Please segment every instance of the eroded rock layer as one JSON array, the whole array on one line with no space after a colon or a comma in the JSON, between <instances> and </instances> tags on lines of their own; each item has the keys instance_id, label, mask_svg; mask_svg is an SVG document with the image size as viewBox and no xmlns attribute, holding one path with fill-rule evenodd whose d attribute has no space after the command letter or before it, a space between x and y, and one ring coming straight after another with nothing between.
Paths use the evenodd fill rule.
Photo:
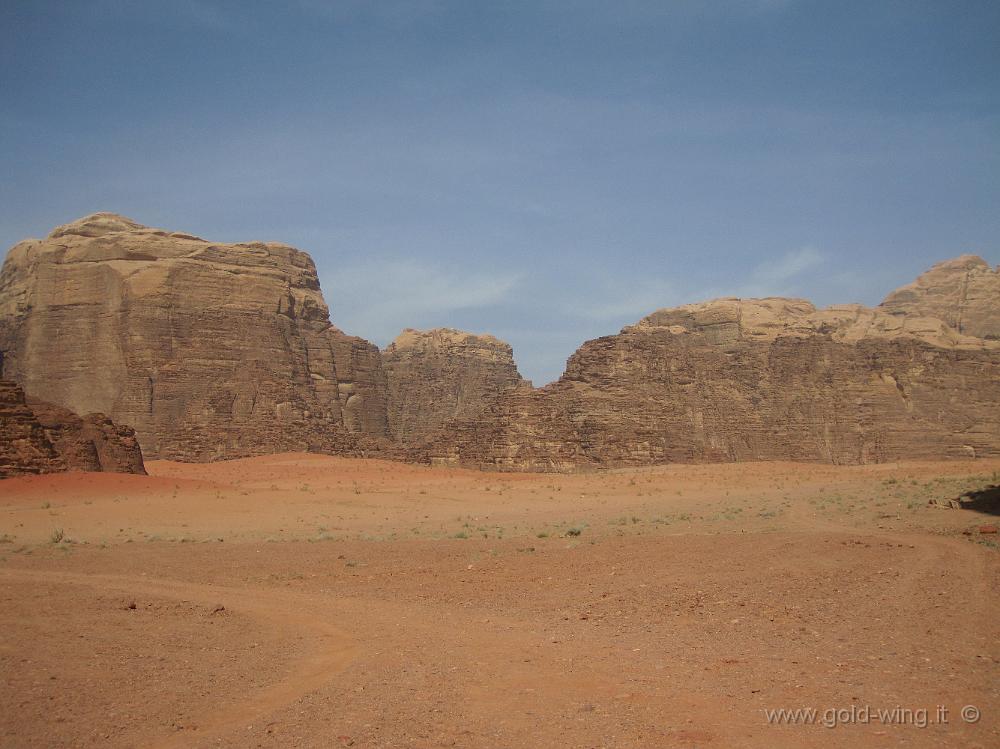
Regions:
<instances>
[{"instance_id":1,"label":"eroded rock layer","mask_svg":"<svg viewBox=\"0 0 1000 749\"><path fill-rule=\"evenodd\" d=\"M291 247L277 243L217 244L188 235L148 228L113 214L96 214L60 228L45 239L24 241L11 250L0 274L0 347L4 377L19 382L28 394L80 413L97 411L134 426L148 457L202 460L301 449L349 452L357 447L356 434L385 437L385 385L376 349L332 327L311 257Z\"/></svg>"},{"instance_id":2,"label":"eroded rock layer","mask_svg":"<svg viewBox=\"0 0 1000 749\"><path fill-rule=\"evenodd\" d=\"M973 255L964 255L952 260L940 263L922 275L913 283L891 293L880 305L880 309L890 314L907 317L926 317L939 319L960 334L1000 341L1000 274L981 258Z\"/></svg>"},{"instance_id":3,"label":"eroded rock layer","mask_svg":"<svg viewBox=\"0 0 1000 749\"><path fill-rule=\"evenodd\" d=\"M145 474L141 449L131 427L116 424L102 414L77 415L66 409L33 399L26 399L23 390L12 382L0 380L0 478L19 475L58 472L69 470L114 472Z\"/></svg>"},{"instance_id":4,"label":"eroded rock layer","mask_svg":"<svg viewBox=\"0 0 1000 749\"><path fill-rule=\"evenodd\" d=\"M199 461L296 450L451 462L509 469L556 470L672 462L784 459L849 463L1000 454L1000 273L975 255L940 263L874 308L848 304L819 309L802 299L722 299L656 311L616 335L587 342L571 357L560 381L537 391L518 375L510 346L497 339L448 329L403 332L385 352L332 326L310 256L286 245L274 243L222 244L146 227L113 214L95 214L12 248L0 274L0 375L19 383L30 396L76 413L102 412L115 422L84 419L87 429L124 438L114 423L132 424L147 456ZM81 451L59 439L66 415L31 414L30 401L9 406L17 447L41 466Z\"/></svg>"},{"instance_id":5,"label":"eroded rock layer","mask_svg":"<svg viewBox=\"0 0 1000 749\"><path fill-rule=\"evenodd\" d=\"M383 356L389 395L388 423L391 434L398 440L407 444L424 439L440 430L451 420L476 418L494 403L520 388L530 388L517 371L511 347L493 336L472 334L450 329L437 329L426 331L406 329L388 346Z\"/></svg>"},{"instance_id":6,"label":"eroded rock layer","mask_svg":"<svg viewBox=\"0 0 1000 749\"><path fill-rule=\"evenodd\" d=\"M819 310L802 299L726 299L657 311L619 334L587 342L569 360L565 374L557 383L538 391L512 393L479 419L454 421L424 445L435 460L511 469L552 470L675 462L770 460L804 460L851 463L1000 454L1000 345L990 337L1000 297L1000 275L977 258L963 258L936 266L904 294L896 291L877 309L848 305ZM960 288L969 274L971 291L947 294L940 290Z\"/></svg>"}]
</instances>

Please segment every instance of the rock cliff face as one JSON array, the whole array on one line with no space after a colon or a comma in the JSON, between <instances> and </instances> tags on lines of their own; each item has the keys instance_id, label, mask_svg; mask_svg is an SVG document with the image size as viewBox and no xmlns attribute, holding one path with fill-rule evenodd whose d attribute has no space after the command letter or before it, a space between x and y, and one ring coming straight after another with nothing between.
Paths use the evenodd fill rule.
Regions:
<instances>
[{"instance_id":1,"label":"rock cliff face","mask_svg":"<svg viewBox=\"0 0 1000 749\"><path fill-rule=\"evenodd\" d=\"M95 214L12 248L0 274L0 375L23 386L30 401L8 403L9 450L43 467L90 460L92 465L128 460L76 445L68 435L87 433L92 444L116 445L131 437L113 423L131 423L147 456L203 461L294 449L452 462L510 469L555 470L671 462L783 459L860 463L912 458L1000 454L1000 273L976 256L965 256L939 264L874 308L848 304L820 309L801 299L723 299L656 311L616 335L588 341L571 357L560 381L536 391L519 376L507 343L450 329L403 332L385 352L332 326L310 256L284 244L221 244L145 227L113 214ZM107 417L80 417L35 403L34 397L76 413L104 412Z\"/></svg>"},{"instance_id":2,"label":"rock cliff face","mask_svg":"<svg viewBox=\"0 0 1000 749\"><path fill-rule=\"evenodd\" d=\"M511 346L491 336L475 335L451 329L437 329L426 331L407 329L397 337L384 353L383 358L388 384L388 424L391 434L402 443L411 443L426 439L455 419L474 419L486 411L493 403L520 388L530 388L517 371Z\"/></svg>"},{"instance_id":3,"label":"rock cliff face","mask_svg":"<svg viewBox=\"0 0 1000 749\"><path fill-rule=\"evenodd\" d=\"M587 342L570 359L562 379L542 390L516 393L498 402L480 419L453 422L425 447L436 460L512 469L553 470L655 463L784 459L851 463L1000 454L1000 344L988 337L997 321L998 273L977 258L963 258L937 266L914 285L893 294L877 309L852 304L819 310L802 299L726 299L657 311L619 334Z\"/></svg>"},{"instance_id":4,"label":"rock cliff face","mask_svg":"<svg viewBox=\"0 0 1000 749\"><path fill-rule=\"evenodd\" d=\"M879 307L887 313L898 316L937 318L960 334L1000 341L1000 272L990 267L983 259L973 255L964 255L955 259L940 263L922 275L913 283L890 294Z\"/></svg>"},{"instance_id":5,"label":"rock cliff face","mask_svg":"<svg viewBox=\"0 0 1000 749\"><path fill-rule=\"evenodd\" d=\"M0 380L0 478L24 474L33 474L66 471L68 466L52 444L34 413L26 404L23 391L11 382Z\"/></svg>"},{"instance_id":6,"label":"rock cliff face","mask_svg":"<svg viewBox=\"0 0 1000 749\"><path fill-rule=\"evenodd\" d=\"M132 428L115 424L103 414L92 414L82 417L57 406L25 397L24 392L12 382L0 380L0 478L18 475L57 472L70 470L145 473L141 451Z\"/></svg>"},{"instance_id":7,"label":"rock cliff face","mask_svg":"<svg viewBox=\"0 0 1000 749\"><path fill-rule=\"evenodd\" d=\"M388 405L388 386L381 353L377 346L359 337L349 336L334 328L330 333L338 382L338 393L342 407L343 420L346 427L351 433L383 437L388 435L387 409Z\"/></svg>"},{"instance_id":8,"label":"rock cliff face","mask_svg":"<svg viewBox=\"0 0 1000 749\"><path fill-rule=\"evenodd\" d=\"M28 394L80 413L97 411L134 426L147 456L199 460L300 449L350 452L358 447L357 435L385 437L385 383L375 348L332 327L311 257L291 247L276 243L216 244L189 235L148 228L114 214L95 214L58 229L45 239L24 241L11 250L0 274L0 344L2 376L20 383Z\"/></svg>"}]
</instances>

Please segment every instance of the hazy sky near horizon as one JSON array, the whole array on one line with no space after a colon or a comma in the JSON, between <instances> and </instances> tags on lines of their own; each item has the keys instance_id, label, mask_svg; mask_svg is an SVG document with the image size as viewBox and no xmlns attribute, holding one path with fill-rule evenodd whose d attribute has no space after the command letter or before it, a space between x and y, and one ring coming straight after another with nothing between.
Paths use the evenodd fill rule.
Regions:
<instances>
[{"instance_id":1,"label":"hazy sky near horizon","mask_svg":"<svg viewBox=\"0 0 1000 749\"><path fill-rule=\"evenodd\" d=\"M794 295L822 304L857 301L872 304L937 261L970 251L1000 263L1000 2L771 0L575 1L324 0L250 1L4 0L0 12L0 242L4 247L96 210L116 211L138 221L222 241L285 241L313 254L335 325L384 346L404 327L447 326L494 334L512 343L522 373L540 385L558 377L568 356L585 340L614 332L655 309L722 295Z\"/></svg>"}]
</instances>

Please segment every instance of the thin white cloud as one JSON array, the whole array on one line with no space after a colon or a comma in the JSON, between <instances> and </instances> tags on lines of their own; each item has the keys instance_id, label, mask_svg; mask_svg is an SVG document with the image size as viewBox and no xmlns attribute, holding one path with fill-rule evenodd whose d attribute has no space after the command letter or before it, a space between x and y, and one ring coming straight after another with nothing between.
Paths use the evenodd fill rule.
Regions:
<instances>
[{"instance_id":1,"label":"thin white cloud","mask_svg":"<svg viewBox=\"0 0 1000 749\"><path fill-rule=\"evenodd\" d=\"M446 316L450 313L500 304L508 298L520 280L519 274L494 274L436 267L406 259L395 259L386 261L369 261L336 269L322 280L325 294L331 307L331 315L336 324L348 332L369 338L383 346L406 327L447 325Z\"/></svg>"},{"instance_id":2,"label":"thin white cloud","mask_svg":"<svg viewBox=\"0 0 1000 749\"><path fill-rule=\"evenodd\" d=\"M813 246L805 246L800 248L787 252L779 258L762 263L755 268L751 275L748 287L752 288L769 289L771 293L779 293L791 282L807 271L811 270L822 264L824 260L823 254Z\"/></svg>"},{"instance_id":3,"label":"thin white cloud","mask_svg":"<svg viewBox=\"0 0 1000 749\"><path fill-rule=\"evenodd\" d=\"M563 311L575 317L595 321L613 321L629 323L662 308L709 300L714 298L730 296L744 297L791 296L801 293L799 289L815 279L809 274L824 263L825 257L816 247L804 246L759 264L750 271L745 280L726 287L688 288L681 291L673 280L641 278L611 283L606 281L586 295L562 305Z\"/></svg>"},{"instance_id":4,"label":"thin white cloud","mask_svg":"<svg viewBox=\"0 0 1000 749\"><path fill-rule=\"evenodd\" d=\"M605 321L630 322L638 319L673 302L677 297L676 287L669 281L657 279L641 279L627 284L615 284L604 288L599 295L583 295L566 309L575 316L594 321Z\"/></svg>"},{"instance_id":5,"label":"thin white cloud","mask_svg":"<svg viewBox=\"0 0 1000 749\"><path fill-rule=\"evenodd\" d=\"M697 294L687 295L681 304L705 301L722 297L754 298L777 297L810 297L808 290L817 288L818 269L826 263L827 257L814 246L806 245L771 259L764 260L752 268L742 280L737 279L728 285L714 285L701 288Z\"/></svg>"}]
</instances>

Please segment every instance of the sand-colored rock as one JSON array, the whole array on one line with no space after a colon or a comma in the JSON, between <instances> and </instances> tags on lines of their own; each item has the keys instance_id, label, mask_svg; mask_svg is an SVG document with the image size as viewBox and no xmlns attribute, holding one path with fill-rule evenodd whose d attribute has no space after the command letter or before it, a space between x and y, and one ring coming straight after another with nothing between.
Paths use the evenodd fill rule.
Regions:
<instances>
[{"instance_id":1,"label":"sand-colored rock","mask_svg":"<svg viewBox=\"0 0 1000 749\"><path fill-rule=\"evenodd\" d=\"M0 347L3 376L18 382L28 394L80 413L99 412L134 426L147 456L198 460L302 449L350 452L357 443L353 433L385 436L384 380L371 346L332 327L311 257L293 247L276 243L216 244L189 235L148 228L114 214L96 214L59 228L45 239L24 241L11 250L0 274Z\"/></svg>"},{"instance_id":2,"label":"sand-colored rock","mask_svg":"<svg viewBox=\"0 0 1000 749\"><path fill-rule=\"evenodd\" d=\"M427 448L433 459L509 469L555 470L675 462L786 460L867 463L913 458L970 457L1000 454L1000 346L988 333L997 318L990 308L997 298L985 293L944 295L941 283L919 283L888 298L907 298L907 309L845 305L819 310L803 299L722 299L657 311L615 335L586 342L570 359L561 380L539 391L512 393L479 419L454 421ZM936 266L935 270L961 268L977 279L967 285L981 290L997 276L981 261L965 258ZM976 326L953 327L963 320L976 319Z\"/></svg>"},{"instance_id":3,"label":"sand-colored rock","mask_svg":"<svg viewBox=\"0 0 1000 749\"><path fill-rule=\"evenodd\" d=\"M142 453L132 428L116 424L102 414L77 415L66 409L35 399L26 399L23 390L13 382L0 380L0 478L26 474L50 473L71 470L145 474Z\"/></svg>"},{"instance_id":4,"label":"sand-colored rock","mask_svg":"<svg viewBox=\"0 0 1000 749\"><path fill-rule=\"evenodd\" d=\"M188 234L151 229L114 214L96 214L14 247L0 272L0 375L18 382L29 395L79 413L101 412L118 423L133 424L146 456L204 460L287 451L363 454L541 471L656 463L785 459L850 463L999 454L1000 448L1000 274L977 256L965 256L939 264L874 308L849 303L820 309L803 299L720 299L656 311L617 334L587 342L571 357L559 382L536 391L517 372L510 346L496 338L448 329L404 331L385 352L332 326L311 257L287 245L274 243L216 244Z\"/></svg>"},{"instance_id":5,"label":"sand-colored rock","mask_svg":"<svg viewBox=\"0 0 1000 749\"><path fill-rule=\"evenodd\" d=\"M1000 268L993 268L981 258L974 255L963 255L957 258L939 263L910 284L890 293L878 308L894 316L938 318L960 334L1000 341Z\"/></svg>"},{"instance_id":6,"label":"sand-colored rock","mask_svg":"<svg viewBox=\"0 0 1000 749\"><path fill-rule=\"evenodd\" d=\"M708 342L725 345L741 341L773 341L780 337L799 338L825 335L838 342L855 343L863 339L917 339L939 347L975 350L993 347L992 339L984 335L964 334L943 319L930 314L929 305L913 304L910 311L892 311L883 305L872 309L859 304L833 305L820 310L807 300L773 297L757 299L724 298L656 311L639 321L635 327L641 329L665 328L676 334L699 333ZM979 319L989 319L977 306L975 313ZM953 312L947 317L954 318L958 315Z\"/></svg>"},{"instance_id":7,"label":"sand-colored rock","mask_svg":"<svg viewBox=\"0 0 1000 749\"><path fill-rule=\"evenodd\" d=\"M389 394L388 424L391 434L402 443L418 442L431 436L454 419L476 419L496 401L521 388L530 388L517 371L511 347L506 343L490 335L478 335L452 329L440 328L426 331L405 329L387 348L383 355Z\"/></svg>"},{"instance_id":8,"label":"sand-colored rock","mask_svg":"<svg viewBox=\"0 0 1000 749\"><path fill-rule=\"evenodd\" d=\"M332 344L338 384L338 395L341 402L344 424L351 433L382 437L388 434L387 414L388 404L388 389L386 373L383 367L382 355L377 346L362 338L347 335L335 328L328 333Z\"/></svg>"}]
</instances>

